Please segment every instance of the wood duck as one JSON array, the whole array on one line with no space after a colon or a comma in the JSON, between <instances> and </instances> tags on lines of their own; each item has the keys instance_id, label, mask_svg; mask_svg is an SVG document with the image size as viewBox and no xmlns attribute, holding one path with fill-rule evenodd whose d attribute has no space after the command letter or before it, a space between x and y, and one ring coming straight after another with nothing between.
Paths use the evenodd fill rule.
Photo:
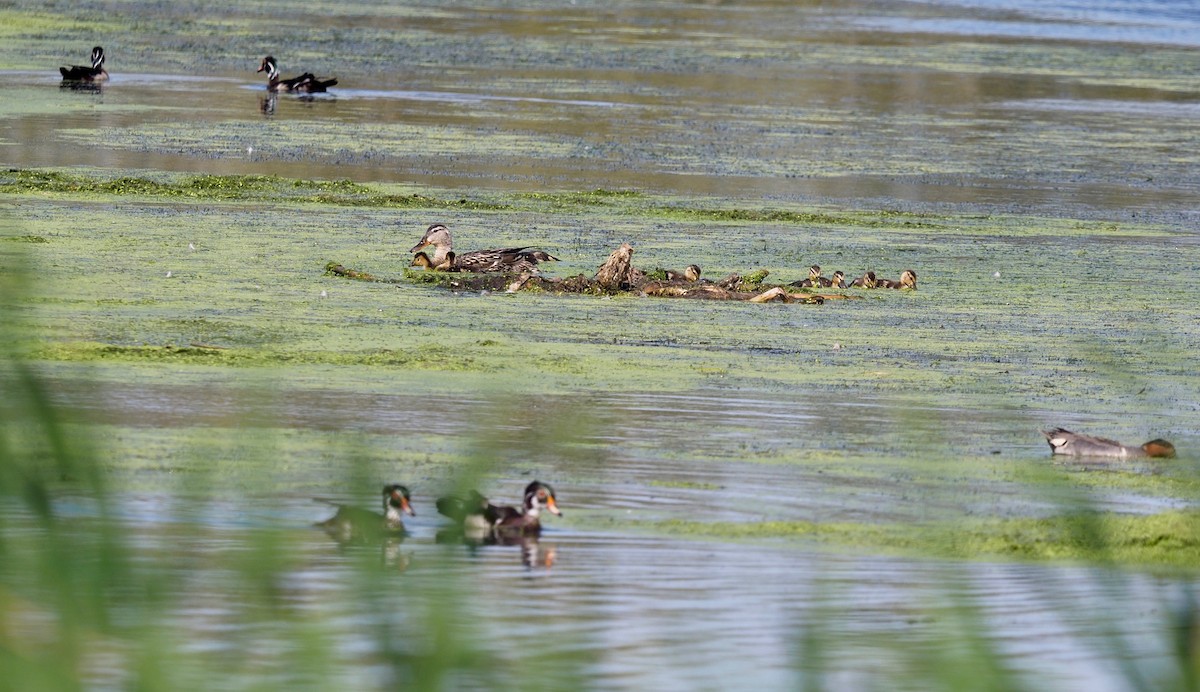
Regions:
<instances>
[{"instance_id":1,"label":"wood duck","mask_svg":"<svg viewBox=\"0 0 1200 692\"><path fill-rule=\"evenodd\" d=\"M1155 439L1138 446L1129 446L1110 439L1074 433L1062 428L1057 428L1042 432L1054 455L1127 458L1136 457L1175 457L1175 447L1169 442L1161 439Z\"/></svg>"},{"instance_id":2,"label":"wood duck","mask_svg":"<svg viewBox=\"0 0 1200 692\"><path fill-rule=\"evenodd\" d=\"M451 251L447 253L444 261L440 264L435 266L431 258L424 251L418 251L414 256L410 266L419 266L428 269L440 271L457 271L455 264L455 253Z\"/></svg>"},{"instance_id":3,"label":"wood duck","mask_svg":"<svg viewBox=\"0 0 1200 692\"><path fill-rule=\"evenodd\" d=\"M438 512L460 523L463 533L489 533L495 536L507 536L540 533L540 511L544 509L561 517L561 512L557 507L554 491L549 485L538 481L532 481L525 489L522 507L498 506L491 503L477 491L472 490L465 497L449 496L437 499Z\"/></svg>"},{"instance_id":4,"label":"wood duck","mask_svg":"<svg viewBox=\"0 0 1200 692\"><path fill-rule=\"evenodd\" d=\"M876 287L881 288L901 289L903 288L916 289L916 273L912 270L905 270L898 281L894 281L886 279L881 279L877 281Z\"/></svg>"},{"instance_id":5,"label":"wood duck","mask_svg":"<svg viewBox=\"0 0 1200 692\"><path fill-rule=\"evenodd\" d=\"M81 66L75 65L59 68L63 80L70 81L95 82L108 79L108 74L103 68L105 57L103 47L96 46L92 49L91 58L91 66Z\"/></svg>"},{"instance_id":6,"label":"wood duck","mask_svg":"<svg viewBox=\"0 0 1200 692\"><path fill-rule=\"evenodd\" d=\"M525 487L523 506L519 509L508 506L495 507L498 517L494 524L494 530L498 535L525 534L534 534L540 532L540 512L543 508L557 516L563 515L557 506L554 491L549 485L535 480Z\"/></svg>"},{"instance_id":7,"label":"wood duck","mask_svg":"<svg viewBox=\"0 0 1200 692\"><path fill-rule=\"evenodd\" d=\"M877 284L876 274L872 271L867 271L863 276L850 282L852 287L875 288Z\"/></svg>"},{"instance_id":8,"label":"wood duck","mask_svg":"<svg viewBox=\"0 0 1200 692\"><path fill-rule=\"evenodd\" d=\"M468 533L479 533L490 532L499 517L498 509L476 490L470 490L465 497L455 496L446 496L436 499L436 508L439 513L455 521L459 528Z\"/></svg>"},{"instance_id":9,"label":"wood duck","mask_svg":"<svg viewBox=\"0 0 1200 692\"><path fill-rule=\"evenodd\" d=\"M356 507L339 505L335 516L315 524L336 540L343 543L369 542L388 537L403 536L406 532L402 520L402 512L415 517L415 512L410 505L410 493L407 487L399 484L390 484L383 487L382 496L384 515Z\"/></svg>"},{"instance_id":10,"label":"wood duck","mask_svg":"<svg viewBox=\"0 0 1200 692\"><path fill-rule=\"evenodd\" d=\"M683 281L694 282L699 280L701 275L701 269L698 265L693 264L686 266L683 272L668 269L663 271L667 281Z\"/></svg>"},{"instance_id":11,"label":"wood duck","mask_svg":"<svg viewBox=\"0 0 1200 692\"><path fill-rule=\"evenodd\" d=\"M558 261L558 259L543 251L522 247L482 250L453 255L453 242L448 228L442 224L431 224L418 243L410 249L413 254L431 246L435 249L430 261L434 267L439 267L446 263L449 257L453 257L453 266L457 271L476 272L505 272L509 273L536 272L538 262Z\"/></svg>"},{"instance_id":12,"label":"wood duck","mask_svg":"<svg viewBox=\"0 0 1200 692\"><path fill-rule=\"evenodd\" d=\"M267 90L271 92L283 91L301 93L319 93L326 92L327 88L338 83L337 79L319 80L311 73L305 73L293 78L287 79L280 78L275 58L269 55L264 57L257 72L267 72Z\"/></svg>"}]
</instances>

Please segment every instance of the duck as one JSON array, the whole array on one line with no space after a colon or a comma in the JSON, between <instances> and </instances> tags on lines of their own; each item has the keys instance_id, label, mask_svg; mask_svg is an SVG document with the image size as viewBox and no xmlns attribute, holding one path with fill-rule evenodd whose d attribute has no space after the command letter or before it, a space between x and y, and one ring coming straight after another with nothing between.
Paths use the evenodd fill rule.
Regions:
<instances>
[{"instance_id":1,"label":"duck","mask_svg":"<svg viewBox=\"0 0 1200 692\"><path fill-rule=\"evenodd\" d=\"M305 73L293 78L285 79L280 79L276 59L269 55L264 57L257 72L267 72L267 91L276 92L282 91L304 93L319 93L326 92L328 87L338 84L338 79L320 80L311 73Z\"/></svg>"},{"instance_id":2,"label":"duck","mask_svg":"<svg viewBox=\"0 0 1200 692\"><path fill-rule=\"evenodd\" d=\"M829 281L827 287L838 288L846 288L844 271L836 270Z\"/></svg>"},{"instance_id":3,"label":"duck","mask_svg":"<svg viewBox=\"0 0 1200 692\"><path fill-rule=\"evenodd\" d=\"M453 266L457 271L478 272L536 273L538 262L558 261L559 259L543 251L524 247L482 250L453 255ZM429 261L436 267L442 266L453 253L453 241L449 230L444 224L437 223L430 225L418 243L409 250L413 254L432 246L435 252Z\"/></svg>"},{"instance_id":4,"label":"duck","mask_svg":"<svg viewBox=\"0 0 1200 692\"><path fill-rule=\"evenodd\" d=\"M698 265L690 264L681 272L669 269L663 270L665 279L669 281L683 281L694 282L699 280L701 275L701 269Z\"/></svg>"},{"instance_id":5,"label":"duck","mask_svg":"<svg viewBox=\"0 0 1200 692\"><path fill-rule=\"evenodd\" d=\"M351 506L337 505L338 509L334 516L316 524L332 537L342 543L367 542L384 538L404 536L406 532L402 519L402 512L415 517L410 501L411 496L408 488L400 484L387 484L382 489L383 514Z\"/></svg>"},{"instance_id":6,"label":"duck","mask_svg":"<svg viewBox=\"0 0 1200 692\"><path fill-rule=\"evenodd\" d=\"M464 496L447 496L439 497L436 501L436 508L438 513L451 519L466 533L479 533L490 532L499 516L497 507L491 504L488 499L475 490L471 490Z\"/></svg>"},{"instance_id":7,"label":"duck","mask_svg":"<svg viewBox=\"0 0 1200 692\"><path fill-rule=\"evenodd\" d=\"M877 284L876 274L872 271L867 271L863 276L850 282L852 287L875 288Z\"/></svg>"},{"instance_id":8,"label":"duck","mask_svg":"<svg viewBox=\"0 0 1200 692\"><path fill-rule=\"evenodd\" d=\"M431 258L424 251L418 251L414 256L410 266L420 266L427 270L448 271L457 271L455 264L455 253L451 251L447 253L444 261L440 264L435 266Z\"/></svg>"},{"instance_id":9,"label":"duck","mask_svg":"<svg viewBox=\"0 0 1200 692\"><path fill-rule=\"evenodd\" d=\"M1110 439L1075 433L1059 427L1051 430L1042 432L1054 455L1126 458L1143 457L1165 458L1174 457L1176 453L1174 446L1168 441L1161 439L1155 439L1138 446L1125 445Z\"/></svg>"},{"instance_id":10,"label":"duck","mask_svg":"<svg viewBox=\"0 0 1200 692\"><path fill-rule=\"evenodd\" d=\"M821 267L815 264L810 266L809 271L809 276L805 279L793 282L788 286L805 287L815 287L828 286L830 282L826 279L822 279L821 274Z\"/></svg>"},{"instance_id":11,"label":"duck","mask_svg":"<svg viewBox=\"0 0 1200 692\"><path fill-rule=\"evenodd\" d=\"M562 512L558 509L554 490L547 484L536 480L526 485L522 507L518 509L510 506L493 506L496 513L496 519L493 524L493 531L500 536L518 534L537 534L541 531L540 512L544 509L557 516L562 516Z\"/></svg>"},{"instance_id":12,"label":"duck","mask_svg":"<svg viewBox=\"0 0 1200 692\"><path fill-rule=\"evenodd\" d=\"M92 49L91 58L91 67L75 65L59 68L63 81L71 81L94 82L107 80L109 76L103 67L105 56L103 48L97 45Z\"/></svg>"},{"instance_id":13,"label":"duck","mask_svg":"<svg viewBox=\"0 0 1200 692\"><path fill-rule=\"evenodd\" d=\"M903 288L916 289L916 273L912 270L904 270L901 275L899 281L894 281L886 279L882 279L877 281L876 287L881 288L901 289Z\"/></svg>"}]
</instances>

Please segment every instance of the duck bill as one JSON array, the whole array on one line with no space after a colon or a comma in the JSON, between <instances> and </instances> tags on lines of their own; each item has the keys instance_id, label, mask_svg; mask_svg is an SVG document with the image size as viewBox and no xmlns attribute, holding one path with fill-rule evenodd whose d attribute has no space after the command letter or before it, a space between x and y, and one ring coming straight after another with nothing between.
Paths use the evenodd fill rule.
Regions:
<instances>
[{"instance_id":1,"label":"duck bill","mask_svg":"<svg viewBox=\"0 0 1200 692\"><path fill-rule=\"evenodd\" d=\"M558 509L554 497L549 497L546 501L546 509L552 513L557 516L562 516L562 512Z\"/></svg>"},{"instance_id":2,"label":"duck bill","mask_svg":"<svg viewBox=\"0 0 1200 692\"><path fill-rule=\"evenodd\" d=\"M393 492L392 496L394 500L399 502L401 510L411 516L415 516L415 512L407 498L400 492Z\"/></svg>"},{"instance_id":3,"label":"duck bill","mask_svg":"<svg viewBox=\"0 0 1200 692\"><path fill-rule=\"evenodd\" d=\"M420 242L410 249L410 253L415 253L429 246L430 244L427 240L423 239Z\"/></svg>"}]
</instances>

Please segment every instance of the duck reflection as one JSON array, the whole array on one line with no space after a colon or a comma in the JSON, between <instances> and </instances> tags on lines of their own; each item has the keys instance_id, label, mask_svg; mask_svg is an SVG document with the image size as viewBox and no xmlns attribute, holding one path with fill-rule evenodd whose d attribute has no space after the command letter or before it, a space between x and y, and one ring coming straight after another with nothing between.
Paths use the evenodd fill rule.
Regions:
<instances>
[{"instance_id":1,"label":"duck reflection","mask_svg":"<svg viewBox=\"0 0 1200 692\"><path fill-rule=\"evenodd\" d=\"M260 112L266 116L271 116L275 115L277 107L278 97L275 93L268 93L259 96Z\"/></svg>"},{"instance_id":2,"label":"duck reflection","mask_svg":"<svg viewBox=\"0 0 1200 692\"><path fill-rule=\"evenodd\" d=\"M455 527L440 530L436 535L436 543L446 545L464 544L472 554L484 546L520 547L522 565L529 567L552 567L556 558L556 545L552 544L543 545L540 540L540 532L528 533L501 532L492 529L476 530L467 530Z\"/></svg>"}]
</instances>

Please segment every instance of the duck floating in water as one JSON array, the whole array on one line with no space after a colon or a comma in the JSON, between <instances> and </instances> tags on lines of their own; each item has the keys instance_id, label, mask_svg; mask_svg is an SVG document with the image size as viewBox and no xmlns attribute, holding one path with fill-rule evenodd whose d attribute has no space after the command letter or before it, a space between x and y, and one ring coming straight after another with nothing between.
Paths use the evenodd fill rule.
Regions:
<instances>
[{"instance_id":1,"label":"duck floating in water","mask_svg":"<svg viewBox=\"0 0 1200 692\"><path fill-rule=\"evenodd\" d=\"M91 57L91 66L81 66L75 65L59 68L63 81L97 82L107 80L109 76L103 67L105 56L103 48L96 45L92 50Z\"/></svg>"},{"instance_id":2,"label":"duck floating in water","mask_svg":"<svg viewBox=\"0 0 1200 692\"><path fill-rule=\"evenodd\" d=\"M453 242L449 229L443 224L431 224L417 244L410 249L413 254L432 246L435 254L428 260L435 267L441 267L453 256L452 265L458 271L483 273L494 272L506 272L511 273L536 272L538 262L559 261L544 251L522 247L482 250L453 255Z\"/></svg>"},{"instance_id":3,"label":"duck floating in water","mask_svg":"<svg viewBox=\"0 0 1200 692\"><path fill-rule=\"evenodd\" d=\"M876 274L872 271L866 271L863 276L850 282L852 287L871 288L875 288L877 284Z\"/></svg>"},{"instance_id":4,"label":"duck floating in water","mask_svg":"<svg viewBox=\"0 0 1200 692\"><path fill-rule=\"evenodd\" d=\"M389 484L382 488L383 515L361 508L339 505L335 516L316 524L337 541L344 543L355 543L376 541L384 538L403 536L406 532L402 519L402 512L415 517L415 512L410 505L410 493L407 487L399 484Z\"/></svg>"},{"instance_id":5,"label":"duck floating in water","mask_svg":"<svg viewBox=\"0 0 1200 692\"><path fill-rule=\"evenodd\" d=\"M1093 457L1128 458L1151 457L1161 458L1176 456L1175 448L1170 442L1160 439L1155 439L1138 446L1129 446L1110 439L1074 433L1059 427L1049 431L1042 431L1054 455Z\"/></svg>"},{"instance_id":6,"label":"duck floating in water","mask_svg":"<svg viewBox=\"0 0 1200 692\"><path fill-rule=\"evenodd\" d=\"M271 92L319 93L326 92L328 87L338 84L337 79L319 80L311 73L305 73L293 78L285 79L280 78L276 60L272 55L265 56L256 72L267 72L267 90Z\"/></svg>"},{"instance_id":7,"label":"duck floating in water","mask_svg":"<svg viewBox=\"0 0 1200 692\"><path fill-rule=\"evenodd\" d=\"M465 534L493 533L498 536L505 536L540 533L540 512L544 509L558 516L563 515L558 508L554 491L549 485L535 480L526 486L522 506L518 508L510 506L498 506L491 503L477 491L472 490L465 497L449 496L437 499L438 512L455 521Z\"/></svg>"},{"instance_id":8,"label":"duck floating in water","mask_svg":"<svg viewBox=\"0 0 1200 692\"><path fill-rule=\"evenodd\" d=\"M916 289L916 272L912 270L906 270L902 272L899 281L894 281L886 279L877 280L876 287L880 288L903 289L901 288Z\"/></svg>"}]
</instances>

